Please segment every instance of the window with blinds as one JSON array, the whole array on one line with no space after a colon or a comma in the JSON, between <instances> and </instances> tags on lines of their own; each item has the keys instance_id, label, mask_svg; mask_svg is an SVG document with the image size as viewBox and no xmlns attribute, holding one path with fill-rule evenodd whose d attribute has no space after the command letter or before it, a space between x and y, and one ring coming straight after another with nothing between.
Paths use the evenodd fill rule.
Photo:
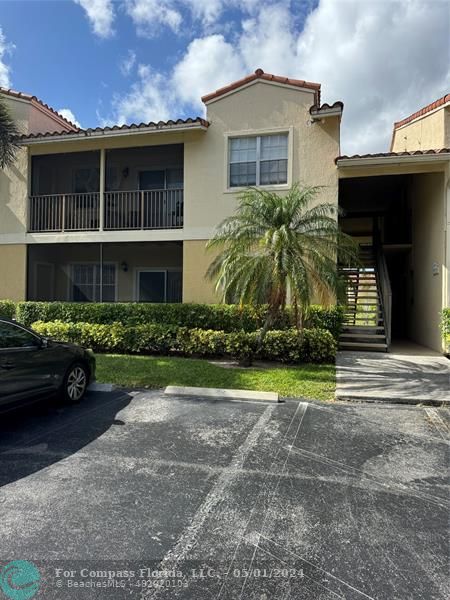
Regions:
<instances>
[{"instance_id":1,"label":"window with blinds","mask_svg":"<svg viewBox=\"0 0 450 600\"><path fill-rule=\"evenodd\" d=\"M229 187L241 187L286 184L288 179L288 133L256 136L229 138Z\"/></svg>"},{"instance_id":2,"label":"window with blinds","mask_svg":"<svg viewBox=\"0 0 450 600\"><path fill-rule=\"evenodd\" d=\"M107 264L103 263L102 278L99 264L74 264L70 265L70 270L71 300L77 302L99 302L100 300L104 302L114 302L116 298L116 268L115 264ZM102 294L99 293L102 288Z\"/></svg>"}]
</instances>

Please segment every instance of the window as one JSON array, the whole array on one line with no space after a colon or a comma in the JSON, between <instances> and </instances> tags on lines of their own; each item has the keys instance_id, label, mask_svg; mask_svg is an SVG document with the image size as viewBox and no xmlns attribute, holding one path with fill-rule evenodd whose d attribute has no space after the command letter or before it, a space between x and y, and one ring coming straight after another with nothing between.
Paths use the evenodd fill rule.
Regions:
<instances>
[{"instance_id":1,"label":"window","mask_svg":"<svg viewBox=\"0 0 450 600\"><path fill-rule=\"evenodd\" d=\"M230 138L229 149L229 187L242 187L260 185L287 184L288 140L288 134L273 134L261 136Z\"/></svg>"},{"instance_id":2,"label":"window","mask_svg":"<svg viewBox=\"0 0 450 600\"><path fill-rule=\"evenodd\" d=\"M25 330L13 324L0 321L0 349L22 348L39 347L39 341L37 337Z\"/></svg>"},{"instance_id":3,"label":"window","mask_svg":"<svg viewBox=\"0 0 450 600\"><path fill-rule=\"evenodd\" d=\"M71 300L78 302L99 302L100 300L104 302L114 302L116 297L116 266L113 264L103 264L102 282L100 280L100 264L71 264ZM100 299L100 289L102 283L102 296Z\"/></svg>"},{"instance_id":4,"label":"window","mask_svg":"<svg viewBox=\"0 0 450 600\"><path fill-rule=\"evenodd\" d=\"M137 301L142 302L155 302L159 303L170 302L181 302L182 296L182 275L181 271L173 271L150 269L140 269L137 273Z\"/></svg>"},{"instance_id":5,"label":"window","mask_svg":"<svg viewBox=\"0 0 450 600\"><path fill-rule=\"evenodd\" d=\"M139 173L139 190L152 190L175 189L183 188L183 168L166 168L168 169L141 171Z\"/></svg>"}]
</instances>

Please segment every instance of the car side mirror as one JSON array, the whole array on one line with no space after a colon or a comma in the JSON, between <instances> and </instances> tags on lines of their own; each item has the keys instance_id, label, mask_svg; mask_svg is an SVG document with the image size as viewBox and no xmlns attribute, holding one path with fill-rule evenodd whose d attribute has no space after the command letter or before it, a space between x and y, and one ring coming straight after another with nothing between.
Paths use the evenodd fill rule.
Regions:
<instances>
[{"instance_id":1,"label":"car side mirror","mask_svg":"<svg viewBox=\"0 0 450 600\"><path fill-rule=\"evenodd\" d=\"M46 338L41 338L41 348L45 349L46 348L47 348L49 344L49 340Z\"/></svg>"}]
</instances>

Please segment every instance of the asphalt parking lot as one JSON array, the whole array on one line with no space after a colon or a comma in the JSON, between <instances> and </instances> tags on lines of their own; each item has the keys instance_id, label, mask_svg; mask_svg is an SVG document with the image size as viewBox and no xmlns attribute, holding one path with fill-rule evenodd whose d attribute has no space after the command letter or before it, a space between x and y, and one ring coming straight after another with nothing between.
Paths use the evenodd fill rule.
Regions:
<instances>
[{"instance_id":1,"label":"asphalt parking lot","mask_svg":"<svg viewBox=\"0 0 450 600\"><path fill-rule=\"evenodd\" d=\"M33 561L40 571L39 591L31 597L51 599L117 598L270 599L330 600L335 599L446 599L450 597L448 574L449 545L448 410L433 408L304 403L295 400L274 404L165 397L159 392L115 392L90 394L81 405L56 409L40 405L0 418L0 566L16 560Z\"/></svg>"}]
</instances>

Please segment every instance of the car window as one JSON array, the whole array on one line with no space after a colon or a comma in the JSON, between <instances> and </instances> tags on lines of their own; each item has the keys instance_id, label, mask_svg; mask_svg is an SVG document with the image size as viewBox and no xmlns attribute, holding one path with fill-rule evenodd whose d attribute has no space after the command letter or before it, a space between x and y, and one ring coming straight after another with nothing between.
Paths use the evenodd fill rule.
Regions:
<instances>
[{"instance_id":1,"label":"car window","mask_svg":"<svg viewBox=\"0 0 450 600\"><path fill-rule=\"evenodd\" d=\"M38 339L33 335L27 331L13 324L0 321L0 349L29 347L38 346Z\"/></svg>"}]
</instances>

